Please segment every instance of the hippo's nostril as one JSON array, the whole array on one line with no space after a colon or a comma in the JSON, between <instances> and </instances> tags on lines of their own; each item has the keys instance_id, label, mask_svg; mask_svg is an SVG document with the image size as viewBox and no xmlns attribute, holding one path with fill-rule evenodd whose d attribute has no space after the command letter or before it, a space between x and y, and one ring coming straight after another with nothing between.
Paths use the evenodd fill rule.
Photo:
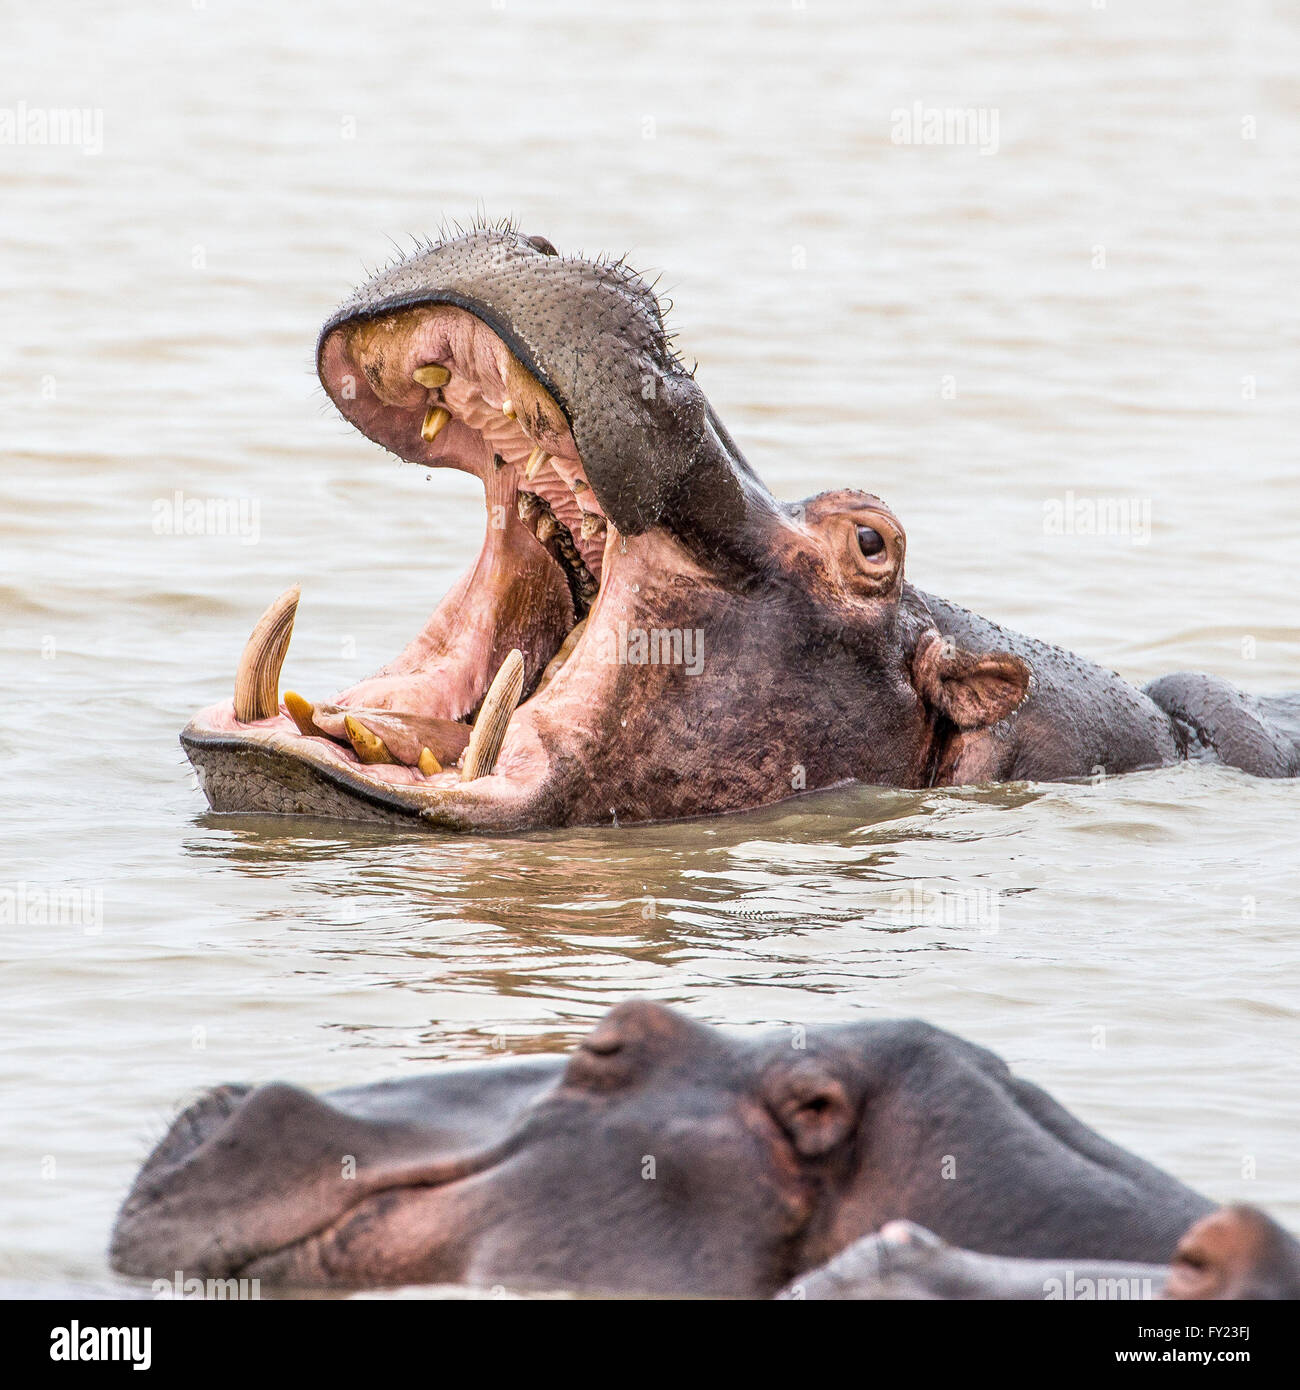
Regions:
<instances>
[{"instance_id":1,"label":"hippo's nostril","mask_svg":"<svg viewBox=\"0 0 1300 1390\"><path fill-rule=\"evenodd\" d=\"M523 240L547 256L558 256L558 251L552 243L545 237L540 235L524 236Z\"/></svg>"}]
</instances>

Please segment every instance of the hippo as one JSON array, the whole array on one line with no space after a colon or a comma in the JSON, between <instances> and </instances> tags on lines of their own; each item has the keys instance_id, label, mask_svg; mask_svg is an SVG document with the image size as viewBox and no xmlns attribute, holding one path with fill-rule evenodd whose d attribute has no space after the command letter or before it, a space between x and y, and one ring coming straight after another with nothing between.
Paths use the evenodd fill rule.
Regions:
<instances>
[{"instance_id":1,"label":"hippo","mask_svg":"<svg viewBox=\"0 0 1300 1390\"><path fill-rule=\"evenodd\" d=\"M909 1221L984 1257L1165 1265L1190 1226L1213 1210L1210 1202L1159 1169L1103 1139L990 1052L926 1022L874 1021L732 1034L655 1003L633 999L611 1009L568 1057L540 1055L441 1068L429 1075L316 1094L283 1083L218 1086L185 1110L146 1160L118 1215L110 1246L113 1266L136 1276L249 1277L269 1285L350 1287L447 1283L616 1294L769 1297L891 1221Z\"/></svg>"},{"instance_id":2,"label":"hippo","mask_svg":"<svg viewBox=\"0 0 1300 1390\"><path fill-rule=\"evenodd\" d=\"M1210 675L1172 674L1139 691L1116 674L915 589L904 577L906 536L899 518L873 493L839 489L793 505L777 501L758 478L673 348L654 289L622 261L561 256L549 241L508 226L480 226L422 246L370 280L324 324L316 350L319 379L346 421L404 461L471 472L484 486L487 528L480 556L401 654L374 675L323 701L278 688L301 592L283 593L257 623L237 665L233 698L198 713L181 738L212 808L409 823L439 830L506 832L554 826L663 820L744 810L850 781L910 789L1003 780L1059 780L1209 758L1269 778L1300 774L1300 694L1255 698Z\"/></svg>"},{"instance_id":3,"label":"hippo","mask_svg":"<svg viewBox=\"0 0 1300 1390\"><path fill-rule=\"evenodd\" d=\"M801 1277L777 1295L778 1300L1042 1300L1046 1301L1225 1300L1267 1301L1300 1299L1300 1243L1264 1212L1249 1205L1233 1205L1200 1218L1180 1240L1170 1265L1148 1265L1113 1261L1031 1260L984 1255L953 1247L923 1227L907 1221L890 1221L876 1234L861 1238L822 1266Z\"/></svg>"}]
</instances>

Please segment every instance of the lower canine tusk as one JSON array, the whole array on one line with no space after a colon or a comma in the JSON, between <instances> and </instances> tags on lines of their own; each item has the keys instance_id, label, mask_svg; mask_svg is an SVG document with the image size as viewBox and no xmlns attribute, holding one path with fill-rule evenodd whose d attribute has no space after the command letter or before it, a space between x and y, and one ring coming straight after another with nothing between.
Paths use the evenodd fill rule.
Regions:
<instances>
[{"instance_id":1,"label":"lower canine tusk","mask_svg":"<svg viewBox=\"0 0 1300 1390\"><path fill-rule=\"evenodd\" d=\"M282 593L265 611L255 626L240 657L236 672L233 705L235 718L243 724L274 717L279 711L278 680L291 638L294 620L300 596L300 586L295 585Z\"/></svg>"},{"instance_id":2,"label":"lower canine tusk","mask_svg":"<svg viewBox=\"0 0 1300 1390\"><path fill-rule=\"evenodd\" d=\"M524 675L524 659L520 649L512 649L502 663L487 692L474 725L462 763L462 780L467 781L490 775L493 770L512 716L518 704L522 691Z\"/></svg>"}]
</instances>

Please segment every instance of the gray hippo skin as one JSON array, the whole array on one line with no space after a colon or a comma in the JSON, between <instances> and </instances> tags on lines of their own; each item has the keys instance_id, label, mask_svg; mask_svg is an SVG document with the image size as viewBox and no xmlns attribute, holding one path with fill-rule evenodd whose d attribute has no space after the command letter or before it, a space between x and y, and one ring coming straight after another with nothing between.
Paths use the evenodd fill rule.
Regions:
<instances>
[{"instance_id":1,"label":"gray hippo skin","mask_svg":"<svg viewBox=\"0 0 1300 1390\"><path fill-rule=\"evenodd\" d=\"M1101 1138L989 1052L923 1022L863 1022L738 1036L703 1025L655 1003L632 1001L614 1008L568 1057L544 1056L446 1068L426 1077L314 1095L291 1086L221 1087L184 1112L144 1165L116 1220L111 1255L116 1268L135 1275L246 1276L291 1286L355 1286L445 1282L617 1293L767 1297L892 1220L914 1221L956 1246L1001 1257L1166 1264L1184 1233L1212 1205L1165 1173Z\"/></svg>"},{"instance_id":2,"label":"gray hippo skin","mask_svg":"<svg viewBox=\"0 0 1300 1390\"><path fill-rule=\"evenodd\" d=\"M324 701L278 690L298 600L296 587L280 597L256 627L237 669L234 698L200 712L181 737L214 809L414 822L434 829L501 831L570 824L657 820L746 809L849 780L908 788L1015 779L1052 780L1211 758L1272 778L1300 772L1300 697L1253 698L1210 676L1172 675L1141 691L1088 661L998 626L906 583L904 527L878 497L849 489L780 504L755 474L673 350L653 290L623 264L559 256L545 239L487 226L424 248L372 279L325 324L318 345L318 374L330 399L352 425L405 461L472 473L484 486L487 521L482 554L403 652L375 675Z\"/></svg>"},{"instance_id":3,"label":"gray hippo skin","mask_svg":"<svg viewBox=\"0 0 1300 1390\"><path fill-rule=\"evenodd\" d=\"M802 1276L778 1295L781 1300L999 1300L1084 1301L1189 1300L1294 1300L1300 1298L1300 1244L1265 1213L1248 1205L1223 1208L1197 1221L1179 1243L1171 1265L1146 1265L1114 1261L1032 1260L986 1255L953 1247L923 1228L905 1220L887 1223L878 1233L858 1240L818 1269Z\"/></svg>"}]
</instances>

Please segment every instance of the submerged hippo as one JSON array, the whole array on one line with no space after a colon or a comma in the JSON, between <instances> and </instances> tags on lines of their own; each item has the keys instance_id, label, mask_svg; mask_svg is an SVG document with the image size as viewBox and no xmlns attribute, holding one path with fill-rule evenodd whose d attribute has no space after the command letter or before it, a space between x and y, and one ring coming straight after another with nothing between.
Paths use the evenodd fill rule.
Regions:
<instances>
[{"instance_id":1,"label":"submerged hippo","mask_svg":"<svg viewBox=\"0 0 1300 1390\"><path fill-rule=\"evenodd\" d=\"M430 1076L341 1090L319 1098L290 1085L221 1086L184 1112L145 1163L116 1221L111 1255L117 1269L141 1276L253 1277L282 1284L351 1286L445 1282L605 1292L767 1297L891 1220L911 1220L958 1246L996 1256L1163 1264L1210 1203L1163 1172L1101 1138L989 1052L922 1022L871 1022L733 1036L643 1000L613 1008L569 1057L547 1056L445 1068Z\"/></svg>"},{"instance_id":2,"label":"submerged hippo","mask_svg":"<svg viewBox=\"0 0 1300 1390\"><path fill-rule=\"evenodd\" d=\"M1300 1243L1258 1208L1240 1205L1221 1209L1199 1219L1180 1241L1170 1265L1149 1265L1112 1261L1034 1260L985 1255L953 1247L913 1222L895 1221L859 1241L783 1290L778 1298L819 1300L996 1300L1092 1301L1160 1299L1177 1300L1300 1300Z\"/></svg>"},{"instance_id":3,"label":"submerged hippo","mask_svg":"<svg viewBox=\"0 0 1300 1390\"><path fill-rule=\"evenodd\" d=\"M1300 773L1300 696L1255 699L1210 676L1172 675L1142 690L1067 652L1010 632L904 582L904 527L875 496L846 489L793 505L777 502L753 472L671 347L653 290L622 263L561 257L546 239L485 227L427 248L376 276L324 325L317 350L320 380L345 419L404 460L474 473L485 487L487 535L479 558L400 656L374 676L323 702L277 688L299 595L295 587L274 603L256 627L237 670L234 699L201 712L181 737L214 809L414 820L430 827L487 830L673 818L751 808L850 780L910 788L1007 779L1058 779L1211 757L1266 777Z\"/></svg>"}]
</instances>

